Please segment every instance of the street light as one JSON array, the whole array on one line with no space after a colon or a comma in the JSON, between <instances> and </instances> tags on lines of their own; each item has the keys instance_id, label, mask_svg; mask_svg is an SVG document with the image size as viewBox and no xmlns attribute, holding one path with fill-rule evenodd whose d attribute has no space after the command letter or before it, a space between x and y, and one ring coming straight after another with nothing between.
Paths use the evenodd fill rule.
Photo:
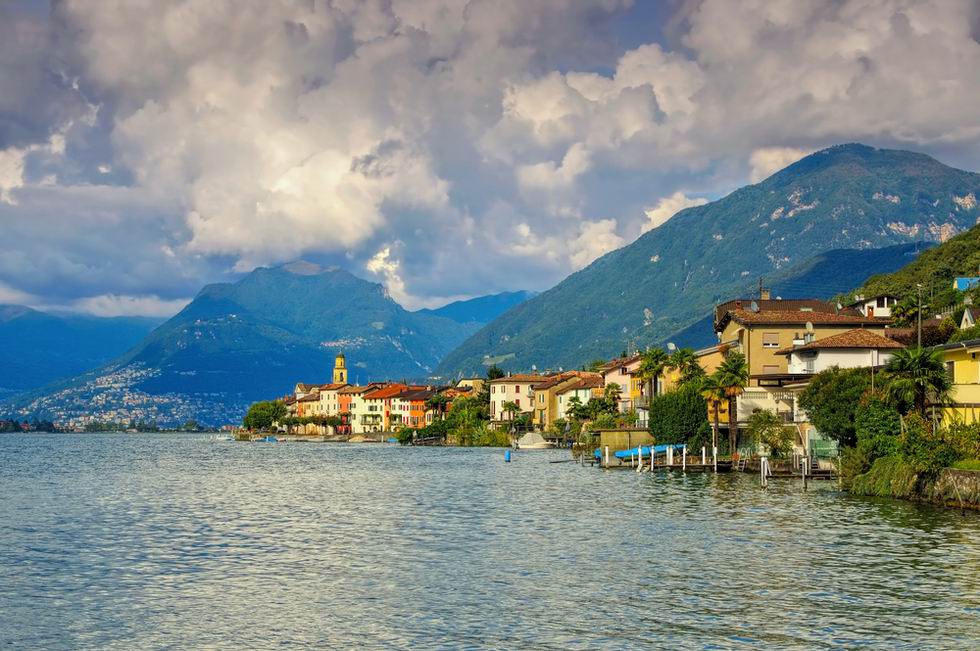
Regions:
<instances>
[{"instance_id":1,"label":"street light","mask_svg":"<svg viewBox=\"0 0 980 651\"><path fill-rule=\"evenodd\" d=\"M917 282L916 286L918 290L918 304L917 317L918 325L917 329L918 331L917 340L918 346L921 350L922 344L922 284Z\"/></svg>"}]
</instances>

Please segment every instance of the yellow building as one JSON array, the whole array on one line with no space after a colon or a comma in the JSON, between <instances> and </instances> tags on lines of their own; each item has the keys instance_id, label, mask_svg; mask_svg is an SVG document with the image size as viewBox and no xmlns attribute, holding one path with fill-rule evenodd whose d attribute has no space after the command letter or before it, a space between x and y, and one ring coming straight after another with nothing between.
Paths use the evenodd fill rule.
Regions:
<instances>
[{"instance_id":1,"label":"yellow building","mask_svg":"<svg viewBox=\"0 0 980 651\"><path fill-rule=\"evenodd\" d=\"M338 353L335 359L335 365L333 371L333 384L341 384L339 385L347 384L348 380L348 372L346 366L345 357L343 353Z\"/></svg>"},{"instance_id":2,"label":"yellow building","mask_svg":"<svg viewBox=\"0 0 980 651\"><path fill-rule=\"evenodd\" d=\"M558 399L558 392L576 385L584 378L601 382L601 375L597 373L590 373L578 371L562 373L548 377L543 380L532 385L533 394L532 421L535 428L542 431L547 430L558 417L559 412Z\"/></svg>"},{"instance_id":3,"label":"yellow building","mask_svg":"<svg viewBox=\"0 0 980 651\"><path fill-rule=\"evenodd\" d=\"M883 335L889 321L865 316L855 309L839 308L823 301L810 299L768 300L739 299L716 306L714 327L722 347L730 347L745 355L750 377L749 386L781 386L784 382L799 379L790 376L787 356L779 353L782 349L839 334L858 328L864 328Z\"/></svg>"},{"instance_id":4,"label":"yellow building","mask_svg":"<svg viewBox=\"0 0 980 651\"><path fill-rule=\"evenodd\" d=\"M980 422L980 350L980 339L942 345L941 347L947 368L953 383L950 399L943 407L943 419L944 423L955 422L971 423Z\"/></svg>"}]
</instances>

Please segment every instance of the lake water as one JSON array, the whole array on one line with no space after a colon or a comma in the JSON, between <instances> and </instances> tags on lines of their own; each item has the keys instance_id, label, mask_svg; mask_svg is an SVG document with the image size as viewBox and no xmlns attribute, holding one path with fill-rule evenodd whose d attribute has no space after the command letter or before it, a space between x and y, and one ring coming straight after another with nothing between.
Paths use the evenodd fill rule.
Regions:
<instances>
[{"instance_id":1,"label":"lake water","mask_svg":"<svg viewBox=\"0 0 980 651\"><path fill-rule=\"evenodd\" d=\"M568 458L566 451L520 452L506 465L501 450L322 444L246 444L208 440L204 435L0 435L0 647L146 649L310 647L321 648L494 648L517 649L634 648L978 648L980 644L980 516L905 503L850 498L827 482L803 493L798 482L776 481L764 492L755 477L607 471L548 461Z\"/></svg>"}]
</instances>

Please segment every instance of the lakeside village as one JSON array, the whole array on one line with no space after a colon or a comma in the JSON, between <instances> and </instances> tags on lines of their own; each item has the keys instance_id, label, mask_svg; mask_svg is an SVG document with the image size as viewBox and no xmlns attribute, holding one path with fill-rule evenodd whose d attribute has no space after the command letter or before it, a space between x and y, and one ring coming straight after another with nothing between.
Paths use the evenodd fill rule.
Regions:
<instances>
[{"instance_id":1,"label":"lakeside village","mask_svg":"<svg viewBox=\"0 0 980 651\"><path fill-rule=\"evenodd\" d=\"M782 299L762 289L757 297L731 300L715 306L713 323L719 344L700 350L655 348L589 364L580 370L545 373L505 373L493 365L485 377L464 377L451 386L429 386L380 381L363 386L349 385L345 355L337 355L330 384L298 383L292 395L251 405L238 438L244 440L395 441L416 445L513 446L521 449L569 446L580 459L604 467L644 467L644 463L672 463L683 454L685 468L741 470L786 476L838 477L853 492L980 506L980 327L972 300L980 278L955 278L953 287L933 297L931 309L917 296L856 296L850 305L814 299Z\"/></svg>"}]
</instances>

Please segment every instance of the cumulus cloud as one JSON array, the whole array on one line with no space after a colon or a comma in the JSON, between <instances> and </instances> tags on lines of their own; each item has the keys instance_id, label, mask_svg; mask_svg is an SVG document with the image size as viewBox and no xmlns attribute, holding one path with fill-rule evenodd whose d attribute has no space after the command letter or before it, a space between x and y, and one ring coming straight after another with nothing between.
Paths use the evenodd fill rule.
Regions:
<instances>
[{"instance_id":1,"label":"cumulus cloud","mask_svg":"<svg viewBox=\"0 0 980 651\"><path fill-rule=\"evenodd\" d=\"M230 279L259 265L309 257L385 281L393 296L411 304L526 287L541 290L690 205L762 178L807 152L843 141L921 149L960 166L980 168L980 58L978 10L971 0L841 0L835 3L707 0L679 3L669 21L672 40L621 47L616 18L631 9L630 0L389 0L385 2L254 0L240 2L135 0L121 4L62 0L46 15L15 1L0 9L0 105L0 221L19 247L0 264L0 283L50 304L102 306L105 295L177 305L206 281Z\"/></svg>"},{"instance_id":2,"label":"cumulus cloud","mask_svg":"<svg viewBox=\"0 0 980 651\"><path fill-rule=\"evenodd\" d=\"M105 295L86 297L73 302L71 306L74 310L104 317L131 316L144 316L169 317L179 311L190 302L190 298L170 300L165 300L155 296L125 296L107 294Z\"/></svg>"},{"instance_id":3,"label":"cumulus cloud","mask_svg":"<svg viewBox=\"0 0 980 651\"><path fill-rule=\"evenodd\" d=\"M799 160L813 151L809 150L787 147L767 147L757 149L750 155L750 179L751 183L757 183L767 178L774 173Z\"/></svg>"},{"instance_id":4,"label":"cumulus cloud","mask_svg":"<svg viewBox=\"0 0 980 651\"><path fill-rule=\"evenodd\" d=\"M678 212L689 207L699 206L708 203L708 200L704 198L686 196L683 192L678 191L667 197L662 198L656 205L645 210L644 212L648 220L643 226L642 230L645 232L657 228L674 216Z\"/></svg>"}]
</instances>

